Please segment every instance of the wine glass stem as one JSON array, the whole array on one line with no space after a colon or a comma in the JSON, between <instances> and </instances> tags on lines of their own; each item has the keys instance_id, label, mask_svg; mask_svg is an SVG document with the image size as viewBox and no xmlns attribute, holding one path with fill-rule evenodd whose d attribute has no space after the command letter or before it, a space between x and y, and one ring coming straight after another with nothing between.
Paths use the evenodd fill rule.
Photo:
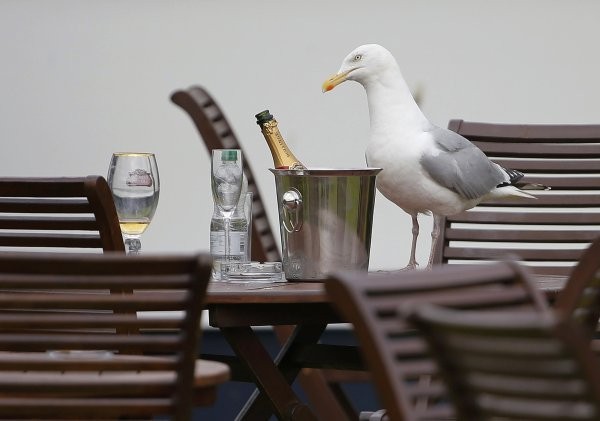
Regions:
<instances>
[{"instance_id":1,"label":"wine glass stem","mask_svg":"<svg viewBox=\"0 0 600 421\"><path fill-rule=\"evenodd\" d=\"M223 220L224 220L225 242L225 261L229 261L231 252L230 247L230 217L224 217Z\"/></svg>"},{"instance_id":2,"label":"wine glass stem","mask_svg":"<svg viewBox=\"0 0 600 421\"><path fill-rule=\"evenodd\" d=\"M141 242L139 238L135 237L129 237L125 238L125 245L127 249L127 254L140 254L141 248Z\"/></svg>"}]
</instances>

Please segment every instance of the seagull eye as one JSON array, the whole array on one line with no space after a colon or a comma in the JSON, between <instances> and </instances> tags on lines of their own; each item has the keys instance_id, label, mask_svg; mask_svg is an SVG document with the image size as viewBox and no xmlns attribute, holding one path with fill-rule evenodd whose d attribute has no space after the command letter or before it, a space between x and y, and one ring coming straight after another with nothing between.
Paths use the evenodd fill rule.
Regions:
<instances>
[{"instance_id":1,"label":"seagull eye","mask_svg":"<svg viewBox=\"0 0 600 421\"><path fill-rule=\"evenodd\" d=\"M362 55L360 54L358 54L354 56L353 61L355 61L356 62L361 60L362 59Z\"/></svg>"}]
</instances>

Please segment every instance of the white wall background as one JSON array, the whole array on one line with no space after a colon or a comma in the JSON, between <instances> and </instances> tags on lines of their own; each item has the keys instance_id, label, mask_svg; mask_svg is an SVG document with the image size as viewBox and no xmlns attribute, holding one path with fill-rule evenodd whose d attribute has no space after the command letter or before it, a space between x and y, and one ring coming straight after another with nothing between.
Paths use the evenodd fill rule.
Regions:
<instances>
[{"instance_id":1,"label":"white wall background","mask_svg":"<svg viewBox=\"0 0 600 421\"><path fill-rule=\"evenodd\" d=\"M347 83L324 95L319 91L323 80L338 69L343 57L357 45L374 42L386 46L396 57L410 86L421 93L423 110L433 122L445 127L450 118L500 122L600 123L600 1L530 0L341 1L207 0L186 1L130 0L0 0L0 176L105 175L112 151L135 150L156 152L161 176L161 198L154 221L142 240L146 252L208 250L208 224L212 212L208 154L189 118L168 100L172 91L195 84L207 86L224 109L251 160L274 227L278 227L275 191L270 153L255 122L254 114L268 107L276 117L291 148L307 165L334 167L363 166L368 126L368 112L364 93L359 84ZM371 258L372 270L404 267L410 248L410 218L379 195L376 202ZM424 216L418 258L424 264L428 257L430 221Z\"/></svg>"}]
</instances>

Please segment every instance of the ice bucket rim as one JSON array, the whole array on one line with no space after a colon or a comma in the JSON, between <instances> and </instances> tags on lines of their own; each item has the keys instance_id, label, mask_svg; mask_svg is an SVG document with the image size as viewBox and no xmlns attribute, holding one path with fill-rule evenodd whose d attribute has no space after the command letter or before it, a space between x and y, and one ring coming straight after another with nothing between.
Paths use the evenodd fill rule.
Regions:
<instances>
[{"instance_id":1,"label":"ice bucket rim","mask_svg":"<svg viewBox=\"0 0 600 421\"><path fill-rule=\"evenodd\" d=\"M371 167L366 168L320 168L298 169L277 169L271 168L269 169L275 176L376 176L383 168Z\"/></svg>"}]
</instances>

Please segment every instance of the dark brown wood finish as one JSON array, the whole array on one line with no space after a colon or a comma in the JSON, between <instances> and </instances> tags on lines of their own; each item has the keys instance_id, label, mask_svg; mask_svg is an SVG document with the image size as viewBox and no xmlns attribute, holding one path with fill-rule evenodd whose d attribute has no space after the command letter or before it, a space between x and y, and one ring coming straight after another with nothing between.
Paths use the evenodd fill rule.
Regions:
<instances>
[{"instance_id":1,"label":"dark brown wood finish","mask_svg":"<svg viewBox=\"0 0 600 421\"><path fill-rule=\"evenodd\" d=\"M325 418L310 399L315 415L306 410L310 407L301 401L294 393L291 386L301 368L310 368L309 372L319 372L325 370L333 379L341 374L340 380L347 380L347 373L353 371L355 379L371 379L358 347L328 344L320 341L320 335L328 324L353 322L343 313L337 312L332 304L336 301L326 290L327 283L307 282L255 282L237 283L215 282L210 284L206 301L210 325L223 331L228 342L237 355L204 356L228 363L232 370L232 379L236 381L253 382L259 388L236 418L240 420L268 420L274 413L279 419L288 420L337 419L351 418L343 413L341 418ZM294 332L282 346L278 355L272 359L250 326L269 326L273 325L296 325ZM496 299L507 300L510 295L515 299L514 306L521 299L528 308L527 299L539 300L527 292L524 286L510 288L510 277L505 288L502 283L495 289L490 285L489 290L504 293ZM536 277L535 281L544 290L553 295L562 286L564 279L555 277ZM376 273L363 276L366 286L388 276ZM411 286L421 285L421 278L417 277L415 281L407 284L405 292L411 292ZM497 272L499 280L504 276L509 277L511 269ZM390 296L390 306L395 306L400 298L395 300ZM349 408L354 414L353 419L357 419L356 408ZM411 276L419 272L402 275ZM544 306L542 299L538 306Z\"/></svg>"},{"instance_id":2,"label":"dark brown wood finish","mask_svg":"<svg viewBox=\"0 0 600 421\"><path fill-rule=\"evenodd\" d=\"M468 211L445 218L435 254L435 263L447 263L496 260L512 255L526 262L533 272L543 274L568 275L588 244L600 234L600 129L600 125L522 125L481 123L451 120L448 127L470 140L494 161L508 168L519 170L525 174L522 183L537 183L552 187L549 191L528 190L538 199L524 199L501 201L487 201Z\"/></svg>"},{"instance_id":3,"label":"dark brown wood finish","mask_svg":"<svg viewBox=\"0 0 600 421\"><path fill-rule=\"evenodd\" d=\"M30 252L33 248L50 249L96 249L102 251L125 251L111 191L106 181L102 176L86 176L88 177L40 178L0 178L0 248L4 250L12 248L27 248Z\"/></svg>"},{"instance_id":4,"label":"dark brown wood finish","mask_svg":"<svg viewBox=\"0 0 600 421\"><path fill-rule=\"evenodd\" d=\"M319 406L312 407L320 416L315 415L308 405L300 400L290 386L305 367L313 368L362 369L363 365L354 349L330 348L317 342L328 324L342 322L331 306L322 283L290 283L286 282L268 283L233 283L215 282L210 285L206 305L209 310L209 324L221 330L237 357L203 354L203 358L220 360L229 364L232 370L232 380L252 382L258 387L238 416L238 420L269 420L273 414L282 420L306 420L325 419ZM272 359L251 326L274 326L278 328L293 326L291 334L287 335L277 356ZM310 402L315 402L309 393ZM310 370L316 374L320 370Z\"/></svg>"},{"instance_id":5,"label":"dark brown wood finish","mask_svg":"<svg viewBox=\"0 0 600 421\"><path fill-rule=\"evenodd\" d=\"M466 421L490 419L515 420L600 420L600 368L597 359L588 346L588 338L579 325L569 318L562 319L551 313L509 314L505 313L460 311L430 305L416 306L403 306L401 324L407 319L419 328L429 344L429 348L437 361L457 412L457 419Z\"/></svg>"},{"instance_id":6,"label":"dark brown wood finish","mask_svg":"<svg viewBox=\"0 0 600 421\"><path fill-rule=\"evenodd\" d=\"M429 271L405 271L382 274L336 273L325 284L328 295L345 320L352 323L364 360L369 368L380 398L391 420L416 420L451 419L455 413L448 401L445 388L438 375L436 366L429 356L425 344L420 336L405 323L399 322L397 308L400 303L435 303L452 307L474 309L492 309L516 312L544 311L548 308L545 300L536 287L529 282L518 265L511 263L499 263L494 265L458 265L437 267Z\"/></svg>"},{"instance_id":7,"label":"dark brown wood finish","mask_svg":"<svg viewBox=\"0 0 600 421\"><path fill-rule=\"evenodd\" d=\"M573 270L565 286L557 296L555 306L557 311L565 317L571 317L579 323L587 334L591 338L597 330L600 317L600 237L598 237L588 248L581 257L579 262ZM594 344L599 344L596 340Z\"/></svg>"},{"instance_id":8,"label":"dark brown wood finish","mask_svg":"<svg viewBox=\"0 0 600 421\"><path fill-rule=\"evenodd\" d=\"M215 386L228 379L228 367L215 363L198 363L196 373L204 369L208 376L194 378L194 367L199 337L199 320L213 261L207 255L171 256L148 255L128 256L121 253L88 254L36 253L2 253L0 259L0 411L2 418L23 417L57 419L100 417L104 419L131 418L166 415L178 420L190 420L194 393L205 393L195 401L210 404L215 398Z\"/></svg>"},{"instance_id":9,"label":"dark brown wood finish","mask_svg":"<svg viewBox=\"0 0 600 421\"><path fill-rule=\"evenodd\" d=\"M175 91L171 96L171 100L185 111L193 121L209 152L215 149L224 149L231 148L244 150L220 106L212 96L204 87L196 85L188 88ZM281 261L281 255L275 238L275 234L271 227L260 192L248 159L244 159L243 164L248 184L248 190L253 192L252 216L253 222L251 246L252 260L261 262L266 261ZM318 371L313 370L302 374L301 379L303 387L316 407L320 417L324 419L353 419L354 415L349 409L349 405L336 382L327 382ZM280 341L284 343L292 333L293 326L276 326L275 331ZM337 394L337 400L332 394Z\"/></svg>"},{"instance_id":10,"label":"dark brown wood finish","mask_svg":"<svg viewBox=\"0 0 600 421\"><path fill-rule=\"evenodd\" d=\"M240 149L246 158L243 149L225 115L217 103L204 87L198 86L193 86L187 89L175 91L171 96L172 102L182 108L191 118L210 153L214 149ZM279 250L265 210L261 195L250 164L247 159L243 159L244 172L248 181L248 191L253 192L252 215L253 219L252 244L252 260L261 262L270 261L281 261Z\"/></svg>"}]
</instances>

